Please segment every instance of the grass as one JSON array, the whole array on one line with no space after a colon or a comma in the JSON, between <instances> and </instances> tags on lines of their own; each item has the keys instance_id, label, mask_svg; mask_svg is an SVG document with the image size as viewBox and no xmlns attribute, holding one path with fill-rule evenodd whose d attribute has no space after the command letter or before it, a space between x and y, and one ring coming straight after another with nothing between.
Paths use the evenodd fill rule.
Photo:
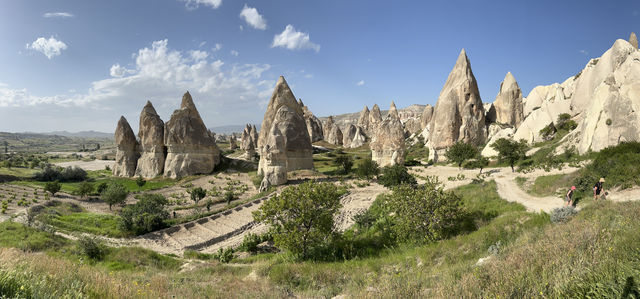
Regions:
<instances>
[{"instance_id":1,"label":"grass","mask_svg":"<svg viewBox=\"0 0 640 299\"><path fill-rule=\"evenodd\" d=\"M68 203L63 203L56 201L52 201L47 203L44 207L36 212L36 219L55 228L70 232L82 232L91 234L118 238L127 236L129 235L118 228L120 217L112 214L99 214L86 212L79 206Z\"/></svg>"},{"instance_id":2,"label":"grass","mask_svg":"<svg viewBox=\"0 0 640 299\"><path fill-rule=\"evenodd\" d=\"M31 178L38 171L37 169L23 168L11 167L13 168L1 167L0 168L0 175L12 176L22 178Z\"/></svg>"},{"instance_id":3,"label":"grass","mask_svg":"<svg viewBox=\"0 0 640 299\"><path fill-rule=\"evenodd\" d=\"M563 191L557 192L559 189L568 190L571 186L573 180L579 175L577 171L569 174L561 174L542 176L538 176L534 181L534 182L529 189L525 190L528 193L535 196L541 197L557 195L564 196Z\"/></svg>"},{"instance_id":4,"label":"grass","mask_svg":"<svg viewBox=\"0 0 640 299\"><path fill-rule=\"evenodd\" d=\"M314 169L319 172L327 175L331 175L335 176L340 175L341 168L336 161L336 157L337 155L335 151L323 153L313 155L314 165ZM353 169L355 170L358 166L361 160L370 156L370 151L367 143L363 146L356 148L338 148L342 153L348 155L352 157L354 162ZM331 147L335 149L335 146Z\"/></svg>"},{"instance_id":5,"label":"grass","mask_svg":"<svg viewBox=\"0 0 640 299\"><path fill-rule=\"evenodd\" d=\"M61 248L69 243L66 239L49 233L25 226L21 224L9 221L0 222L0 247L12 247L30 251L39 251L49 249Z\"/></svg>"}]
</instances>

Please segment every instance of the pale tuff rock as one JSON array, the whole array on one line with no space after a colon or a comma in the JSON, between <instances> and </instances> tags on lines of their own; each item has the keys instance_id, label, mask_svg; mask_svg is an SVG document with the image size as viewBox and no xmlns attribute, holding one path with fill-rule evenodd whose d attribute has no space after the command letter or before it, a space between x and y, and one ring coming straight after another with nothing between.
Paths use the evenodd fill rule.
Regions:
<instances>
[{"instance_id":1,"label":"pale tuff rock","mask_svg":"<svg viewBox=\"0 0 640 299\"><path fill-rule=\"evenodd\" d=\"M456 142L460 141L476 145L482 145L486 140L487 134L485 124L485 113L478 89L476 80L472 72L470 64L465 52L463 48L453 69L449 75L435 106L430 126L430 136L429 141L430 155L436 162L439 156L436 152L441 152L445 150Z\"/></svg>"},{"instance_id":2,"label":"pale tuff rock","mask_svg":"<svg viewBox=\"0 0 640 299\"><path fill-rule=\"evenodd\" d=\"M419 119L415 118L411 118L407 120L406 120L403 125L405 129L405 134L406 136L410 136L420 132L422 130L421 126L421 122Z\"/></svg>"},{"instance_id":3,"label":"pale tuff rock","mask_svg":"<svg viewBox=\"0 0 640 299\"><path fill-rule=\"evenodd\" d=\"M370 112L367 106L365 106L361 112L358 119L357 124L357 126L361 128L365 131L367 131L369 130Z\"/></svg>"},{"instance_id":4,"label":"pale tuff rock","mask_svg":"<svg viewBox=\"0 0 640 299\"><path fill-rule=\"evenodd\" d=\"M122 115L118 122L114 136L117 149L116 154L116 160L113 169L113 175L121 177L132 177L135 173L138 157L139 159L139 145L133 132L129 124L125 118Z\"/></svg>"},{"instance_id":5,"label":"pale tuff rock","mask_svg":"<svg viewBox=\"0 0 640 299\"><path fill-rule=\"evenodd\" d=\"M258 142L259 138L258 132L255 125L252 125L250 130L249 133L251 138L253 142L256 147L258 146Z\"/></svg>"},{"instance_id":6,"label":"pale tuff rock","mask_svg":"<svg viewBox=\"0 0 640 299\"><path fill-rule=\"evenodd\" d=\"M518 127L524 118L523 113L522 92L512 74L508 72L500 86L500 90L493 105L492 105L495 110L496 117L495 121L502 124L507 124L516 127Z\"/></svg>"},{"instance_id":7,"label":"pale tuff rock","mask_svg":"<svg viewBox=\"0 0 640 299\"><path fill-rule=\"evenodd\" d=\"M140 123L138 136L140 140L141 149L142 153L137 162L136 175L146 178L152 178L163 174L165 159L164 132L164 123L159 116L151 103L148 100L140 115Z\"/></svg>"},{"instance_id":8,"label":"pale tuff rock","mask_svg":"<svg viewBox=\"0 0 640 299\"><path fill-rule=\"evenodd\" d=\"M363 131L362 128L359 127L358 126L354 137L351 142L350 147L353 148L357 148L363 146L366 141L366 136Z\"/></svg>"},{"instance_id":9,"label":"pale tuff rock","mask_svg":"<svg viewBox=\"0 0 640 299\"><path fill-rule=\"evenodd\" d=\"M243 158L247 160L252 160L255 154L255 144L252 137L251 136L251 132L253 128L248 123L242 133L241 140L241 149L245 151Z\"/></svg>"},{"instance_id":10,"label":"pale tuff rock","mask_svg":"<svg viewBox=\"0 0 640 299\"><path fill-rule=\"evenodd\" d=\"M350 124L345 130L343 133L343 141L342 143L344 148L350 148L353 140L355 136L357 129L356 125Z\"/></svg>"},{"instance_id":11,"label":"pale tuff rock","mask_svg":"<svg viewBox=\"0 0 640 299\"><path fill-rule=\"evenodd\" d=\"M369 126L368 130L373 134L374 134L375 128L378 124L382 122L382 117L380 109L377 104L374 104L369 114Z\"/></svg>"},{"instance_id":12,"label":"pale tuff rock","mask_svg":"<svg viewBox=\"0 0 640 299\"><path fill-rule=\"evenodd\" d=\"M264 117L259 136L259 146L260 158L258 174L265 176L260 189L267 188L271 185L278 185L286 182L286 172L301 169L313 169L313 151L304 116L302 107L296 100L284 77L280 76L271 97Z\"/></svg>"},{"instance_id":13,"label":"pale tuff rock","mask_svg":"<svg viewBox=\"0 0 640 299\"><path fill-rule=\"evenodd\" d=\"M215 136L207 129L198 112L190 95L187 91L182 98L181 108L174 111L170 119L165 126L165 141L167 148L167 155L164 170L164 176L175 178L196 174L202 174L211 173L216 165L220 162L220 151L215 142Z\"/></svg>"},{"instance_id":14,"label":"pale tuff rock","mask_svg":"<svg viewBox=\"0 0 640 299\"><path fill-rule=\"evenodd\" d=\"M381 123L377 125L370 144L372 155L372 159L378 163L382 167L392 165L401 165L404 163L405 153L404 130L398 114L393 112L395 106L392 102L392 107L389 113Z\"/></svg>"},{"instance_id":15,"label":"pale tuff rock","mask_svg":"<svg viewBox=\"0 0 640 299\"><path fill-rule=\"evenodd\" d=\"M233 136L230 136L229 141L230 145L230 149L233 150L238 149L239 147L236 140L235 136L231 135Z\"/></svg>"},{"instance_id":16,"label":"pale tuff rock","mask_svg":"<svg viewBox=\"0 0 640 299\"><path fill-rule=\"evenodd\" d=\"M318 141L323 140L324 138L322 123L308 108L307 106L303 106L303 112L308 132L312 143ZM298 103L303 103L300 99Z\"/></svg>"},{"instance_id":17,"label":"pale tuff rock","mask_svg":"<svg viewBox=\"0 0 640 299\"><path fill-rule=\"evenodd\" d=\"M636 35L633 31L630 35L629 39L629 43L636 49L638 49L638 40Z\"/></svg>"},{"instance_id":18,"label":"pale tuff rock","mask_svg":"<svg viewBox=\"0 0 640 299\"><path fill-rule=\"evenodd\" d=\"M512 138L515 131L514 129L509 127L502 129L498 125L492 124L490 130L490 131L494 131L490 136L489 140L487 144L481 152L482 156L487 157L496 157L499 153L493 149L492 146L495 142L497 140L501 138Z\"/></svg>"},{"instance_id":19,"label":"pale tuff rock","mask_svg":"<svg viewBox=\"0 0 640 299\"><path fill-rule=\"evenodd\" d=\"M563 139L563 148L575 146L579 153L583 154L590 150L597 151L609 146L613 146L623 141L636 141L640 140L640 106L640 52L627 41L619 39L600 58L592 59L578 75L568 79L564 83L543 87L536 87L527 98L525 102L525 114L531 109L530 113L514 135L514 139L523 138L530 142L540 141L539 130L546 125L557 120L557 116L561 113L569 113L578 124L577 128ZM530 108L535 105L535 109Z\"/></svg>"},{"instance_id":20,"label":"pale tuff rock","mask_svg":"<svg viewBox=\"0 0 640 299\"><path fill-rule=\"evenodd\" d=\"M336 145L342 145L343 143L343 134L339 127L336 125L334 121L332 116L329 116L323 127L324 137L325 141L326 141L331 144Z\"/></svg>"},{"instance_id":21,"label":"pale tuff rock","mask_svg":"<svg viewBox=\"0 0 640 299\"><path fill-rule=\"evenodd\" d=\"M431 121L433 115L434 107L429 104L427 104L424 109L420 119L421 129L423 130L428 126Z\"/></svg>"}]
</instances>

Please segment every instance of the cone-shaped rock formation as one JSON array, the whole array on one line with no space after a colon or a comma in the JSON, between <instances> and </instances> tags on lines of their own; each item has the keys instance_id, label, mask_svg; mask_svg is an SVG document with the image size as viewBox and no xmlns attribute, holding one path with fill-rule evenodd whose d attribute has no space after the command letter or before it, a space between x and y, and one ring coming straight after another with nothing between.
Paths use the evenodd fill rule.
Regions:
<instances>
[{"instance_id":1,"label":"cone-shaped rock formation","mask_svg":"<svg viewBox=\"0 0 640 299\"><path fill-rule=\"evenodd\" d=\"M524 118L523 113L522 92L512 74L508 72L500 86L499 92L493 105L493 109L495 109L496 119L495 121L502 124L507 124L515 127L519 126Z\"/></svg>"},{"instance_id":2,"label":"cone-shaped rock formation","mask_svg":"<svg viewBox=\"0 0 640 299\"><path fill-rule=\"evenodd\" d=\"M372 160L376 161L381 167L392 165L403 164L405 156L404 128L403 127L397 112L396 110L394 114L395 106L392 101L390 110L388 114L382 122L377 125L370 144L372 155Z\"/></svg>"},{"instance_id":3,"label":"cone-shaped rock formation","mask_svg":"<svg viewBox=\"0 0 640 299\"><path fill-rule=\"evenodd\" d=\"M140 122L138 135L142 153L137 162L136 175L146 178L152 178L163 174L165 161L164 128L164 123L154 108L151 102L148 100L140 115Z\"/></svg>"},{"instance_id":4,"label":"cone-shaped rock formation","mask_svg":"<svg viewBox=\"0 0 640 299\"><path fill-rule=\"evenodd\" d=\"M129 124L124 116L121 117L118 122L114 136L117 148L116 155L116 160L113 169L113 176L130 177L134 176L136 169L137 161L139 157L139 145L133 132Z\"/></svg>"}]
</instances>

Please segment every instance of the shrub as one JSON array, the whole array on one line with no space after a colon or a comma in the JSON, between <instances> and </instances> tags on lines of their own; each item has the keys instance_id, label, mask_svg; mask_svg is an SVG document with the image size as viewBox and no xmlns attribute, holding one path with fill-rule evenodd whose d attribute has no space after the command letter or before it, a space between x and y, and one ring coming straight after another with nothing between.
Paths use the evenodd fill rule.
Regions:
<instances>
[{"instance_id":1,"label":"shrub","mask_svg":"<svg viewBox=\"0 0 640 299\"><path fill-rule=\"evenodd\" d=\"M102 182L98 184L96 188L97 193L100 194L108 187L108 183L106 182Z\"/></svg>"},{"instance_id":2,"label":"shrub","mask_svg":"<svg viewBox=\"0 0 640 299\"><path fill-rule=\"evenodd\" d=\"M97 238L84 236L78 240L78 247L81 253L87 256L91 259L96 260L102 260L106 252L106 250L104 246Z\"/></svg>"},{"instance_id":3,"label":"shrub","mask_svg":"<svg viewBox=\"0 0 640 299\"><path fill-rule=\"evenodd\" d=\"M473 160L468 161L463 164L463 168L470 169L480 169L480 173L482 173L482 170L489 164L489 160L485 157L481 156Z\"/></svg>"},{"instance_id":4,"label":"shrub","mask_svg":"<svg viewBox=\"0 0 640 299\"><path fill-rule=\"evenodd\" d=\"M227 204L230 204L235 198L234 192L232 191L228 191L224 193L224 198Z\"/></svg>"},{"instance_id":5,"label":"shrub","mask_svg":"<svg viewBox=\"0 0 640 299\"><path fill-rule=\"evenodd\" d=\"M125 206L120 213L120 228L125 231L129 231L139 235L166 227L165 220L169 218L169 214L165 208L168 203L165 197L159 194L143 194L135 204Z\"/></svg>"},{"instance_id":6,"label":"shrub","mask_svg":"<svg viewBox=\"0 0 640 299\"><path fill-rule=\"evenodd\" d=\"M254 212L254 221L268 224L276 246L288 250L296 256L305 259L312 257L312 251L322 246L332 237L334 229L334 217L341 206L340 199L341 194L336 186L330 183L319 183L311 181L299 185L286 188L280 194L276 195L265 202L258 211Z\"/></svg>"},{"instance_id":7,"label":"shrub","mask_svg":"<svg viewBox=\"0 0 640 299\"><path fill-rule=\"evenodd\" d=\"M140 188L142 188L146 183L146 181L141 177L143 176L138 176L138 178L136 180L136 185Z\"/></svg>"},{"instance_id":8,"label":"shrub","mask_svg":"<svg viewBox=\"0 0 640 299\"><path fill-rule=\"evenodd\" d=\"M78 195L80 195L82 199L83 198L92 193L93 193L94 189L94 185L88 182L84 182L82 183L81 183L77 191Z\"/></svg>"},{"instance_id":9,"label":"shrub","mask_svg":"<svg viewBox=\"0 0 640 299\"><path fill-rule=\"evenodd\" d=\"M609 126L612 124L612 120L611 119L607 119L606 121L606 125Z\"/></svg>"},{"instance_id":10,"label":"shrub","mask_svg":"<svg viewBox=\"0 0 640 299\"><path fill-rule=\"evenodd\" d=\"M353 165L353 160L350 156L346 155L341 155L336 158L336 163L342 168L341 171L343 174L347 174L350 172Z\"/></svg>"},{"instance_id":11,"label":"shrub","mask_svg":"<svg viewBox=\"0 0 640 299\"><path fill-rule=\"evenodd\" d=\"M443 186L435 177L428 177L425 184L415 187L407 185L402 185L394 188L392 194L386 196L386 208L391 216L392 228L400 242L409 243L427 243L442 239L454 233L463 213L461 207L461 198L451 191L444 191Z\"/></svg>"},{"instance_id":12,"label":"shrub","mask_svg":"<svg viewBox=\"0 0 640 299\"><path fill-rule=\"evenodd\" d=\"M220 261L222 263L226 263L230 262L233 258L233 249L231 248L225 248L224 250L221 248L219 248L218 253L213 256Z\"/></svg>"},{"instance_id":13,"label":"shrub","mask_svg":"<svg viewBox=\"0 0 640 299\"><path fill-rule=\"evenodd\" d=\"M188 190L188 192L190 195L191 200L195 202L195 204L199 204L198 203L202 198L206 197L206 192L204 189L200 187L198 187Z\"/></svg>"},{"instance_id":14,"label":"shrub","mask_svg":"<svg viewBox=\"0 0 640 299\"><path fill-rule=\"evenodd\" d=\"M109 204L110 211L113 204L123 204L126 200L127 194L128 196L128 191L124 185L120 183L116 182L110 182L101 194L101 199L105 202Z\"/></svg>"},{"instance_id":15,"label":"shrub","mask_svg":"<svg viewBox=\"0 0 640 299\"><path fill-rule=\"evenodd\" d=\"M362 160L359 165L356 172L359 177L370 179L377 176L379 174L380 170L378 164L369 157L367 158Z\"/></svg>"},{"instance_id":16,"label":"shrub","mask_svg":"<svg viewBox=\"0 0 640 299\"><path fill-rule=\"evenodd\" d=\"M500 138L494 142L491 146L498 152L498 157L499 161L506 161L511 167L513 173L514 169L514 166L516 162L526 157L526 153L528 146L525 140L521 140L518 142L510 139L504 138Z\"/></svg>"},{"instance_id":17,"label":"shrub","mask_svg":"<svg viewBox=\"0 0 640 299\"><path fill-rule=\"evenodd\" d=\"M547 140L551 139L551 138L557 131L556 127L554 126L553 122L552 122L539 131L539 132L543 138L543 139Z\"/></svg>"},{"instance_id":18,"label":"shrub","mask_svg":"<svg viewBox=\"0 0 640 299\"><path fill-rule=\"evenodd\" d=\"M448 160L456 163L460 168L463 162L469 159L475 158L478 154L478 149L473 145L466 143L458 141L446 150L445 156Z\"/></svg>"},{"instance_id":19,"label":"shrub","mask_svg":"<svg viewBox=\"0 0 640 299\"><path fill-rule=\"evenodd\" d=\"M601 177L606 177L605 190L614 187L628 188L636 185L640 185L640 167L636 166L640 164L640 142L625 142L613 147L609 147L602 150L597 154L590 164L580 171L580 175L573 183L580 191L590 193L595 183Z\"/></svg>"},{"instance_id":20,"label":"shrub","mask_svg":"<svg viewBox=\"0 0 640 299\"><path fill-rule=\"evenodd\" d=\"M58 181L55 181L51 182L47 182L45 185L44 190L51 193L51 195L55 196L56 193L60 191L61 187L60 183Z\"/></svg>"},{"instance_id":21,"label":"shrub","mask_svg":"<svg viewBox=\"0 0 640 299\"><path fill-rule=\"evenodd\" d=\"M564 206L566 207L557 208L553 210L552 211L550 217L551 222L556 223L564 223L570 220L577 212L574 207L570 206Z\"/></svg>"},{"instance_id":22,"label":"shrub","mask_svg":"<svg viewBox=\"0 0 640 299\"><path fill-rule=\"evenodd\" d=\"M35 179L39 181L53 181L57 180L62 182L83 181L87 179L87 173L82 169L76 166L72 167L63 168L55 166L50 164L46 164L42 171L38 172L34 175Z\"/></svg>"},{"instance_id":23,"label":"shrub","mask_svg":"<svg viewBox=\"0 0 640 299\"><path fill-rule=\"evenodd\" d=\"M417 183L416 179L412 175L408 173L407 167L400 165L395 165L391 166L387 166L382 169L382 174L378 180L380 183L386 187L396 186L402 184L416 185Z\"/></svg>"}]
</instances>

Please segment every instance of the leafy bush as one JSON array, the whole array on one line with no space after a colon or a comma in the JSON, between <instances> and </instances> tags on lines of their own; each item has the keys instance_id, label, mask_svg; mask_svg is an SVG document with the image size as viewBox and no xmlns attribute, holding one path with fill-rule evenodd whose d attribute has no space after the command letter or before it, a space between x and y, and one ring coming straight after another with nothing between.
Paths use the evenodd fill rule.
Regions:
<instances>
[{"instance_id":1,"label":"leafy bush","mask_svg":"<svg viewBox=\"0 0 640 299\"><path fill-rule=\"evenodd\" d=\"M48 182L45 184L44 191L49 192L50 192L54 197L56 193L60 191L61 187L60 183L58 181L54 181L52 182Z\"/></svg>"},{"instance_id":2,"label":"leafy bush","mask_svg":"<svg viewBox=\"0 0 640 299\"><path fill-rule=\"evenodd\" d=\"M191 200L195 202L195 204L198 204L199 201L206 196L206 192L203 188L199 187L194 188L187 191L190 195Z\"/></svg>"},{"instance_id":3,"label":"leafy bush","mask_svg":"<svg viewBox=\"0 0 640 299\"><path fill-rule=\"evenodd\" d=\"M611 119L607 119L606 121L606 125L609 126L612 124L612 120Z\"/></svg>"},{"instance_id":4,"label":"leafy bush","mask_svg":"<svg viewBox=\"0 0 640 299\"><path fill-rule=\"evenodd\" d=\"M386 196L386 209L391 218L392 228L401 243L427 243L442 239L455 232L460 219L463 214L461 207L461 198L451 191L444 191L443 186L435 177L428 177L425 184L415 187L407 185L401 185L394 188L392 194Z\"/></svg>"},{"instance_id":5,"label":"leafy bush","mask_svg":"<svg viewBox=\"0 0 640 299\"><path fill-rule=\"evenodd\" d=\"M63 168L49 164L46 164L42 171L38 172L34 175L35 179L39 181L57 181L66 182L83 181L87 179L87 175L86 171L81 168L75 166L71 167Z\"/></svg>"},{"instance_id":6,"label":"leafy bush","mask_svg":"<svg viewBox=\"0 0 640 299\"><path fill-rule=\"evenodd\" d=\"M276 246L287 250L303 259L311 258L313 250L325 244L331 239L334 229L334 217L341 206L340 199L341 194L336 186L330 183L319 183L311 181L299 185L286 188L281 193L267 200L253 216L255 221L268 224Z\"/></svg>"},{"instance_id":7,"label":"leafy bush","mask_svg":"<svg viewBox=\"0 0 640 299\"><path fill-rule=\"evenodd\" d=\"M230 262L233 258L233 249L231 248L225 248L224 250L221 248L220 247L218 251L214 256L214 258L218 259L221 263L226 263Z\"/></svg>"},{"instance_id":8,"label":"leafy bush","mask_svg":"<svg viewBox=\"0 0 640 299\"><path fill-rule=\"evenodd\" d=\"M556 125L559 130L564 130L571 131L577 128L577 124L575 121L571 120L571 115L567 113L563 113L559 115L556 122Z\"/></svg>"},{"instance_id":9,"label":"leafy bush","mask_svg":"<svg viewBox=\"0 0 640 299\"><path fill-rule=\"evenodd\" d=\"M120 213L121 218L120 227L123 230L133 232L138 235L164 228L166 225L165 220L169 218L169 214L165 208L168 203L165 197L159 194L153 194L147 193L142 195L136 203L132 205L128 205L123 208Z\"/></svg>"},{"instance_id":10,"label":"leafy bush","mask_svg":"<svg viewBox=\"0 0 640 299\"><path fill-rule=\"evenodd\" d=\"M481 156L473 160L467 161L463 164L463 168L468 169L480 169L480 173L482 173L482 170L489 164L489 160L485 157Z\"/></svg>"},{"instance_id":11,"label":"leafy bush","mask_svg":"<svg viewBox=\"0 0 640 299\"><path fill-rule=\"evenodd\" d=\"M337 164L342 168L341 171L343 174L347 174L351 171L353 164L353 159L348 155L339 155L341 156L337 156L336 161Z\"/></svg>"},{"instance_id":12,"label":"leafy bush","mask_svg":"<svg viewBox=\"0 0 640 299\"><path fill-rule=\"evenodd\" d=\"M577 214L577 212L574 207L570 206L564 206L566 207L557 208L553 210L552 211L550 217L551 222L556 223L564 223L570 220L573 216Z\"/></svg>"},{"instance_id":13,"label":"leafy bush","mask_svg":"<svg viewBox=\"0 0 640 299\"><path fill-rule=\"evenodd\" d=\"M395 165L391 166L387 166L382 169L382 174L378 180L380 183L386 187L396 186L402 184L416 185L417 183L416 179L412 175L408 173L408 169L403 165Z\"/></svg>"},{"instance_id":14,"label":"leafy bush","mask_svg":"<svg viewBox=\"0 0 640 299\"><path fill-rule=\"evenodd\" d=\"M88 195L94 192L94 185L88 182L82 182L78 188L77 193L82 197L80 198L84 198Z\"/></svg>"},{"instance_id":15,"label":"leafy bush","mask_svg":"<svg viewBox=\"0 0 640 299\"><path fill-rule=\"evenodd\" d=\"M456 163L460 168L463 162L469 159L475 158L478 154L478 150L475 146L471 144L458 141L446 150L445 156L448 160Z\"/></svg>"},{"instance_id":16,"label":"leafy bush","mask_svg":"<svg viewBox=\"0 0 640 299\"><path fill-rule=\"evenodd\" d=\"M370 158L363 159L360 163L356 171L357 175L360 177L370 179L377 176L379 174L380 170L378 164L369 157Z\"/></svg>"},{"instance_id":17,"label":"leafy bush","mask_svg":"<svg viewBox=\"0 0 640 299\"><path fill-rule=\"evenodd\" d=\"M143 178L142 176L138 176L138 178L136 180L136 185L140 188L142 188L146 183L146 182Z\"/></svg>"},{"instance_id":18,"label":"leafy bush","mask_svg":"<svg viewBox=\"0 0 640 299\"><path fill-rule=\"evenodd\" d=\"M491 146L498 152L498 157L499 161L506 161L510 165L513 173L515 163L525 158L528 146L525 140L521 140L518 142L510 139L504 138L500 138L494 142Z\"/></svg>"},{"instance_id":19,"label":"leafy bush","mask_svg":"<svg viewBox=\"0 0 640 299\"><path fill-rule=\"evenodd\" d=\"M246 235L245 236L242 243L238 248L238 250L254 253L258 251L258 245L263 242L272 240L271 234L265 234L260 235L256 234L250 233Z\"/></svg>"},{"instance_id":20,"label":"leafy bush","mask_svg":"<svg viewBox=\"0 0 640 299\"><path fill-rule=\"evenodd\" d=\"M551 139L551 138L557 131L556 127L554 125L552 121L550 124L546 126L542 129L539 132L543 138L543 139L547 140Z\"/></svg>"},{"instance_id":21,"label":"leafy bush","mask_svg":"<svg viewBox=\"0 0 640 299\"><path fill-rule=\"evenodd\" d=\"M602 177L606 178L605 186L605 190L611 187L620 187L623 189L635 186L640 185L640 167L636 166L640 164L640 143L636 142L626 142L613 147L609 147L604 149L599 152L589 165L580 171L580 176L574 181L574 185L582 192L590 193L595 183Z\"/></svg>"},{"instance_id":22,"label":"leafy bush","mask_svg":"<svg viewBox=\"0 0 640 299\"><path fill-rule=\"evenodd\" d=\"M101 192L101 199L105 202L109 204L110 211L113 204L123 204L126 200L127 194L128 196L128 191L126 187L122 184L117 182L110 182L105 189Z\"/></svg>"},{"instance_id":23,"label":"leafy bush","mask_svg":"<svg viewBox=\"0 0 640 299\"><path fill-rule=\"evenodd\" d=\"M78 240L78 247L81 253L87 256L91 259L96 260L102 260L106 252L106 250L104 246L99 240L94 237L90 237L84 236Z\"/></svg>"}]
</instances>

